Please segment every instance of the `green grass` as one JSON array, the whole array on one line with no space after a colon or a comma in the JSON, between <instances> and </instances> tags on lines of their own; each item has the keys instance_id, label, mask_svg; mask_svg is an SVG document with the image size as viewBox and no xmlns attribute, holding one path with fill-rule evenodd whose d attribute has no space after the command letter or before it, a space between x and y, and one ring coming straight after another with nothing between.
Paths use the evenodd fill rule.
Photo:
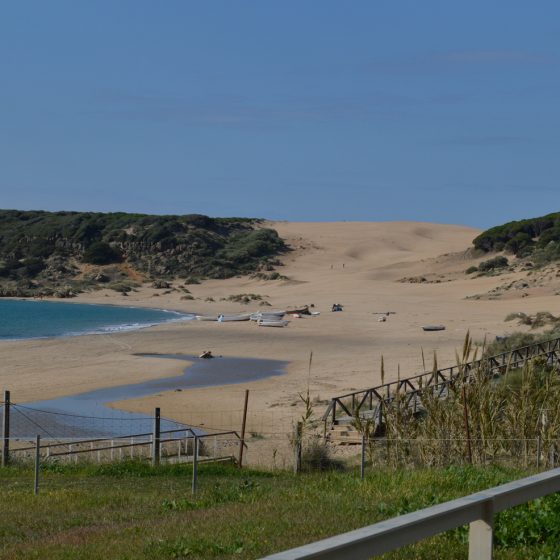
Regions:
<instances>
[{"instance_id":1,"label":"green grass","mask_svg":"<svg viewBox=\"0 0 560 560\"><path fill-rule=\"evenodd\" d=\"M140 463L123 463L110 466L56 467L42 471L40 495L32 495L32 469L12 468L0 470L0 558L83 559L127 559L254 558L350 530L499 484L529 474L518 470L463 468L409 471L370 471L363 482L353 473L338 472L298 475L235 469L229 466L207 465L200 468L198 495L191 495L191 473L188 465L166 466L154 470ZM553 495L532 505L518 508L499 517L497 523L497 559L554 558L560 523L560 499ZM461 528L384 557L408 559L464 558L466 554L466 528Z\"/></svg>"}]
</instances>

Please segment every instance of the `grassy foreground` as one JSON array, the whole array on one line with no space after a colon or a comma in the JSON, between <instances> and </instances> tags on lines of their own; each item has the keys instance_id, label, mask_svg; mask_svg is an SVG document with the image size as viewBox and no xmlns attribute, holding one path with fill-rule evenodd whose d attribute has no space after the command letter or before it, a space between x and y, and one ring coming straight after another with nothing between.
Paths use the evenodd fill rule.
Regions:
<instances>
[{"instance_id":1,"label":"grassy foreground","mask_svg":"<svg viewBox=\"0 0 560 560\"><path fill-rule=\"evenodd\" d=\"M154 470L138 462L100 466L56 466L42 472L41 489L38 497L32 494L32 471L19 468L0 469L0 558L83 559L108 559L255 558L363 526L525 476L530 473L510 469L457 467L435 470L368 472L364 482L353 473L292 474L233 469L229 466L205 465L200 469L198 494L193 498L190 487L190 468L184 465L164 466ZM498 559L560 559L560 497L555 495L498 516L496 535ZM461 528L383 557L409 559L466 558L466 528Z\"/></svg>"}]
</instances>

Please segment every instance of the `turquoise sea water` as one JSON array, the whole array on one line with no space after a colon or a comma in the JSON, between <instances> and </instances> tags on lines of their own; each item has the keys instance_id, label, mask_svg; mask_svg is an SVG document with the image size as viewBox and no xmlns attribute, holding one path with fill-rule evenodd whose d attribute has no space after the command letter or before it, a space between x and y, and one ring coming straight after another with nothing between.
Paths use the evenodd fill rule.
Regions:
<instances>
[{"instance_id":1,"label":"turquoise sea water","mask_svg":"<svg viewBox=\"0 0 560 560\"><path fill-rule=\"evenodd\" d=\"M172 311L118 306L21 300L0 300L0 340L70 336L83 334L106 333L137 329L165 322L189 319L193 316Z\"/></svg>"}]
</instances>

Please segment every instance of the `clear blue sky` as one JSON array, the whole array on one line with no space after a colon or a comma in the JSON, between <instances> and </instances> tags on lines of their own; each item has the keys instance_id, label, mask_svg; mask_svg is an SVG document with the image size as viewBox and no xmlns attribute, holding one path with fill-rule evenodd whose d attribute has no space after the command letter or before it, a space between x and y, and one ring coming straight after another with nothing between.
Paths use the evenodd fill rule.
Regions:
<instances>
[{"instance_id":1,"label":"clear blue sky","mask_svg":"<svg viewBox=\"0 0 560 560\"><path fill-rule=\"evenodd\" d=\"M220 1L66 0L16 1L0 6L0 208L123 211L155 213L202 213L214 216L248 216L293 220L416 220L486 226L560 210L560 3L556 1L357 1Z\"/></svg>"}]
</instances>

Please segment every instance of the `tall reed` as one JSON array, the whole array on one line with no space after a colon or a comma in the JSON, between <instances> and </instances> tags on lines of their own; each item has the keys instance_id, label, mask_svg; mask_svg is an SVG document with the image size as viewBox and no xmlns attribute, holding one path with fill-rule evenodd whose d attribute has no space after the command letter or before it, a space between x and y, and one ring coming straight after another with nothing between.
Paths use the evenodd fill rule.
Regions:
<instances>
[{"instance_id":1,"label":"tall reed","mask_svg":"<svg viewBox=\"0 0 560 560\"><path fill-rule=\"evenodd\" d=\"M461 353L457 358L459 374L454 382L445 386L438 384L425 385L418 390L419 410L415 413L406 394L397 388L384 406L384 434L387 439L384 459L395 465L414 464L428 466L440 466L471 461L476 464L504 462L527 466L537 461L537 452L541 455L538 459L541 465L550 467L554 463L560 435L560 378L557 370L541 359L530 360L519 370L511 370L509 364L502 376L495 376L483 359L472 369L469 364L475 360L477 351L468 332ZM354 422L357 428L371 438L375 428L371 422ZM437 373L437 356L434 354L434 374Z\"/></svg>"}]
</instances>

